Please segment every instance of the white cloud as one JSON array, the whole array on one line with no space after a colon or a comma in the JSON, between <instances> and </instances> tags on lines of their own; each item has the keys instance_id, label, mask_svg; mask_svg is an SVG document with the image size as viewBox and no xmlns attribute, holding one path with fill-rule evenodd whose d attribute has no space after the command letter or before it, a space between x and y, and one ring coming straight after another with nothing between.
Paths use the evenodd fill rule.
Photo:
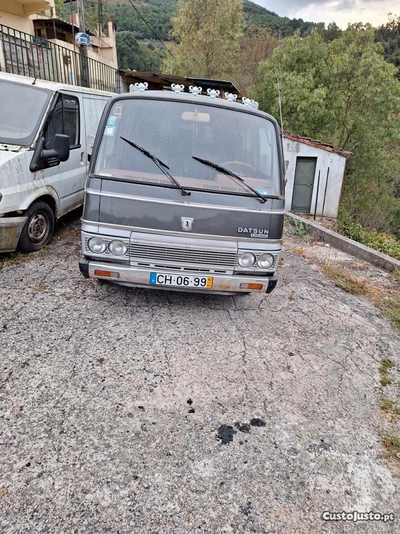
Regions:
<instances>
[{"instance_id":1,"label":"white cloud","mask_svg":"<svg viewBox=\"0 0 400 534\"><path fill-rule=\"evenodd\" d=\"M334 21L343 28L346 28L348 23L361 22L369 22L375 26L386 23L388 19L388 14L392 13L400 16L400 4L398 0L322 0L318 2L310 0L253 0L258 4L282 16L288 16L292 18L302 18L307 21L324 22L327 24Z\"/></svg>"}]
</instances>

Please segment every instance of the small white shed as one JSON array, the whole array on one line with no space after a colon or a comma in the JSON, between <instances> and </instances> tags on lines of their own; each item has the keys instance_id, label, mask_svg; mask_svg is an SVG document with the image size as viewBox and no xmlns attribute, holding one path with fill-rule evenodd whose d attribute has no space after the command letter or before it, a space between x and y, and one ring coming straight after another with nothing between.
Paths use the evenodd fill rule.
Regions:
<instances>
[{"instance_id":1,"label":"small white shed","mask_svg":"<svg viewBox=\"0 0 400 534\"><path fill-rule=\"evenodd\" d=\"M317 207L316 215L337 218L345 167L347 158L351 156L351 152L325 143L295 134L284 132L283 137L284 154L286 166L286 205L288 211L303 213L314 214Z\"/></svg>"}]
</instances>

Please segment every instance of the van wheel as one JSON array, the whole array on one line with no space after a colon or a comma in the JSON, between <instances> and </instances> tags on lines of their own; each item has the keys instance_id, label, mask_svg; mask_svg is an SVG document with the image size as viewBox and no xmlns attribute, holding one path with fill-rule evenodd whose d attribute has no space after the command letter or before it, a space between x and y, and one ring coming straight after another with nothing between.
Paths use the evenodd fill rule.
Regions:
<instances>
[{"instance_id":1,"label":"van wheel","mask_svg":"<svg viewBox=\"0 0 400 534\"><path fill-rule=\"evenodd\" d=\"M49 205L41 200L32 204L29 209L25 212L25 216L27 216L27 220L24 226L20 237L19 248L22 252L31 252L39 250L50 242L55 228L55 217L53 212Z\"/></svg>"}]
</instances>

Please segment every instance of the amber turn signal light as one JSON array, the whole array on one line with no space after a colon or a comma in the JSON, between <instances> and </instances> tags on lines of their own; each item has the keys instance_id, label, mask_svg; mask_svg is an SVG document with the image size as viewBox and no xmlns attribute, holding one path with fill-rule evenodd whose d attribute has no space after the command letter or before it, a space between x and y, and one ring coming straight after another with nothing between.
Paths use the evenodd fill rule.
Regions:
<instances>
[{"instance_id":1,"label":"amber turn signal light","mask_svg":"<svg viewBox=\"0 0 400 534\"><path fill-rule=\"evenodd\" d=\"M115 278L119 278L119 273L108 271L95 269L94 271L94 275L97 276Z\"/></svg>"},{"instance_id":2,"label":"amber turn signal light","mask_svg":"<svg viewBox=\"0 0 400 534\"><path fill-rule=\"evenodd\" d=\"M240 285L240 289L258 290L262 290L264 287L264 285L263 284L247 283L241 283Z\"/></svg>"}]
</instances>

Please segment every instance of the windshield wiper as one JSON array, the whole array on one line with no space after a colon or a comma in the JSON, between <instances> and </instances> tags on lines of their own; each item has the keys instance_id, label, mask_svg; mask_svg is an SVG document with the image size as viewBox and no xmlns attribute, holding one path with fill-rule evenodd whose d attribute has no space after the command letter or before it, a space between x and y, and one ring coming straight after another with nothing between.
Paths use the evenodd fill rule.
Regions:
<instances>
[{"instance_id":1,"label":"windshield wiper","mask_svg":"<svg viewBox=\"0 0 400 534\"><path fill-rule=\"evenodd\" d=\"M267 199L282 199L282 197L277 195L263 195L258 191L254 189L248 184L247 184L243 178L229 170L217 164L207 160L194 156L192 158L230 177L235 180L239 180L241 184L248 188L251 192L252 191L261 203L265 203Z\"/></svg>"},{"instance_id":2,"label":"windshield wiper","mask_svg":"<svg viewBox=\"0 0 400 534\"><path fill-rule=\"evenodd\" d=\"M169 167L163 162L144 148L138 145L132 141L121 136L120 137L121 139L142 153L154 162L164 175L168 177L176 186L176 187L180 189L181 193L185 196L189 196L191 193L184 188L168 171Z\"/></svg>"}]
</instances>

